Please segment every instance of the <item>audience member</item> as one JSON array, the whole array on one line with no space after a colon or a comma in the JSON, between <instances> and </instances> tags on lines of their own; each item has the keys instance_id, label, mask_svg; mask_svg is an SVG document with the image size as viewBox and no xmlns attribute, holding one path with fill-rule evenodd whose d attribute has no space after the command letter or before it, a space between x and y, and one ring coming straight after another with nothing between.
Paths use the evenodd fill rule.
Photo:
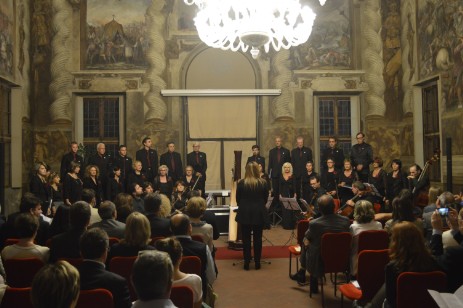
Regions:
<instances>
[{"instance_id":1,"label":"audience member","mask_svg":"<svg viewBox=\"0 0 463 308\"><path fill-rule=\"evenodd\" d=\"M32 283L31 292L31 299L32 303L35 308L49 308L53 307L68 308L72 308L76 306L80 291L80 278L77 269L65 261L57 261L57 263L45 265L35 276Z\"/></svg>"},{"instance_id":2,"label":"audience member","mask_svg":"<svg viewBox=\"0 0 463 308\"><path fill-rule=\"evenodd\" d=\"M91 224L89 228L101 228L107 233L109 237L119 238L120 239L124 237L125 227L125 223L120 222L116 220L118 214L114 203L110 201L103 201L98 209L98 213L102 220L93 224Z\"/></svg>"},{"instance_id":3,"label":"audience member","mask_svg":"<svg viewBox=\"0 0 463 308\"><path fill-rule=\"evenodd\" d=\"M0 244L2 246L6 239L11 238L18 238L15 226L15 222L17 217L22 213L27 213L38 218L39 222L39 227L37 233L36 239L37 244L41 245L45 245L48 238L49 227L49 223L45 221L42 216L41 203L40 199L35 196L31 193L25 193L21 199L20 204L19 211L9 215L6 223L2 225L0 236L1 239Z\"/></svg>"},{"instance_id":4,"label":"audience member","mask_svg":"<svg viewBox=\"0 0 463 308\"><path fill-rule=\"evenodd\" d=\"M448 291L454 293L463 283L463 247L459 237L463 234L463 210L460 210L460 213L453 209L449 209L448 218L447 216L448 224L451 228L452 236L459 245L449 247L444 250L442 245L443 241L442 235L443 233L443 219L437 210L433 213L431 221L433 229L430 245L433 254L436 258L439 265L447 275L447 283Z\"/></svg>"},{"instance_id":5,"label":"audience member","mask_svg":"<svg viewBox=\"0 0 463 308\"><path fill-rule=\"evenodd\" d=\"M91 212L89 204L84 201L79 201L71 205L69 212L70 222L70 229L63 233L57 235L52 238L51 242L50 257L50 261L53 262L61 258L81 258L79 244L81 235L84 233L88 226L90 221Z\"/></svg>"},{"instance_id":6,"label":"audience member","mask_svg":"<svg viewBox=\"0 0 463 308\"><path fill-rule=\"evenodd\" d=\"M109 264L110 258L117 256L137 256L140 250L152 250L155 248L149 244L151 240L151 232L150 225L148 220L142 213L134 212L127 218L124 238L118 244L114 244L111 248L109 254L107 263Z\"/></svg>"},{"instance_id":7,"label":"audience member","mask_svg":"<svg viewBox=\"0 0 463 308\"><path fill-rule=\"evenodd\" d=\"M194 274L187 274L180 271L180 264L182 260L183 249L179 241L172 237L167 239L158 240L155 244L156 250L167 252L171 259L172 263L174 267L173 282L173 286L186 286L190 287L193 291L194 297L194 307L198 308L202 307L202 283L201 279L198 275Z\"/></svg>"},{"instance_id":8,"label":"audience member","mask_svg":"<svg viewBox=\"0 0 463 308\"><path fill-rule=\"evenodd\" d=\"M91 212L90 225L91 225L102 220L98 213L98 209L94 207L97 205L96 201L96 197L95 193L93 189L84 188L82 192L82 201L83 201L87 202L90 206Z\"/></svg>"},{"instance_id":9,"label":"audience member","mask_svg":"<svg viewBox=\"0 0 463 308\"><path fill-rule=\"evenodd\" d=\"M191 239L192 228L190 220L188 216L184 214L178 214L171 217L171 229L176 238L178 239L182 246L183 250L183 255L188 256L196 256L200 258L201 262L201 275L203 287L203 298L206 296L208 283L212 285L216 278L215 265L210 251L207 245L205 244Z\"/></svg>"},{"instance_id":10,"label":"audience member","mask_svg":"<svg viewBox=\"0 0 463 308\"><path fill-rule=\"evenodd\" d=\"M351 255L351 275L355 276L357 273L358 246L358 237L361 232L369 230L381 230L383 225L379 222L374 220L375 212L372 203L366 200L361 200L356 202L354 212L354 222L350 226L350 231L353 237Z\"/></svg>"},{"instance_id":11,"label":"audience member","mask_svg":"<svg viewBox=\"0 0 463 308\"><path fill-rule=\"evenodd\" d=\"M160 212L160 216L165 218L169 218L171 214L172 208L171 202L169 197L163 194L160 194L161 202Z\"/></svg>"},{"instance_id":12,"label":"audience member","mask_svg":"<svg viewBox=\"0 0 463 308\"><path fill-rule=\"evenodd\" d=\"M151 237L167 237L172 235L170 228L170 220L161 216L160 212L161 208L161 195L153 193L150 193L145 196L144 200L146 217L148 218L150 224L151 232Z\"/></svg>"},{"instance_id":13,"label":"audience member","mask_svg":"<svg viewBox=\"0 0 463 308\"><path fill-rule=\"evenodd\" d=\"M125 223L127 218L133 211L132 203L133 199L131 195L126 193L119 193L116 197L114 203L116 207L117 213L117 220L123 223Z\"/></svg>"},{"instance_id":14,"label":"audience member","mask_svg":"<svg viewBox=\"0 0 463 308\"><path fill-rule=\"evenodd\" d=\"M384 229L390 233L392 232L392 228L395 224L399 222L406 221L412 222L424 233L423 223L421 219L415 217L413 210L413 200L412 193L408 190L404 189L399 193L398 197L394 198L392 205L392 219L388 220L385 224Z\"/></svg>"},{"instance_id":15,"label":"audience member","mask_svg":"<svg viewBox=\"0 0 463 308\"><path fill-rule=\"evenodd\" d=\"M126 279L105 269L105 262L107 258L109 247L109 243L108 236L105 231L99 228L94 228L85 232L80 239L80 249L83 259L83 263L79 266L80 280L80 284L81 290L89 290L101 288L106 289L112 293L115 308L127 307L131 307L130 295Z\"/></svg>"},{"instance_id":16,"label":"audience member","mask_svg":"<svg viewBox=\"0 0 463 308\"><path fill-rule=\"evenodd\" d=\"M434 212L437 207L436 204L437 201L438 203L438 198L443 192L441 188L439 187L432 186L429 188L428 197L428 201L429 205L425 206L423 209L423 215L426 213L430 212Z\"/></svg>"},{"instance_id":17,"label":"audience member","mask_svg":"<svg viewBox=\"0 0 463 308\"><path fill-rule=\"evenodd\" d=\"M139 300L134 302L132 308L146 308L151 307L174 308L176 307L170 299L170 295L173 277L173 266L168 254L164 252L156 251L146 251L140 254L134 264L132 271L132 283Z\"/></svg>"},{"instance_id":18,"label":"audience member","mask_svg":"<svg viewBox=\"0 0 463 308\"><path fill-rule=\"evenodd\" d=\"M132 200L132 207L134 212L146 213L145 212L144 205L144 201L142 197L143 195L143 187L136 183L133 183L130 188L131 189L130 191L133 199Z\"/></svg>"},{"instance_id":19,"label":"audience member","mask_svg":"<svg viewBox=\"0 0 463 308\"><path fill-rule=\"evenodd\" d=\"M57 208L52 221L50 225L49 232L49 236L50 238L54 236L62 233L67 231L70 227L70 223L69 216L70 206L64 204L62 205L57 207Z\"/></svg>"},{"instance_id":20,"label":"audience member","mask_svg":"<svg viewBox=\"0 0 463 308\"><path fill-rule=\"evenodd\" d=\"M214 250L213 239L213 229L211 225L201 220L201 218L204 213L206 209L206 204L205 200L201 197L194 197L189 199L187 203L185 214L187 214L190 218L191 223L192 227L192 235L199 235L203 238L203 242L207 244L211 252L215 251Z\"/></svg>"},{"instance_id":21,"label":"audience member","mask_svg":"<svg viewBox=\"0 0 463 308\"><path fill-rule=\"evenodd\" d=\"M435 204L434 211L424 213L423 216L423 223L425 234L425 238L426 238L428 242L431 238L432 234L432 230L433 228L431 223L432 221L431 217L436 209L453 207L454 201L454 196L451 192L447 191L440 194L435 202ZM444 220L443 222L445 227L447 227L446 221ZM429 205L428 208L429 210Z\"/></svg>"},{"instance_id":22,"label":"audience member","mask_svg":"<svg viewBox=\"0 0 463 308\"><path fill-rule=\"evenodd\" d=\"M313 220L309 223L309 227L304 237L304 244L301 248L301 255L300 259L301 265L300 271L291 277L293 280L297 280L299 284L305 284L305 274L306 268L310 275L310 286L312 293L318 293L318 278L322 277L323 273L323 265L320 253L321 239L324 233L348 232L349 230L350 223L348 218L334 213L334 209L335 205L332 197L328 195L323 195L316 200L322 217Z\"/></svg>"},{"instance_id":23,"label":"audience member","mask_svg":"<svg viewBox=\"0 0 463 308\"><path fill-rule=\"evenodd\" d=\"M19 238L19 242L13 245L6 246L1 253L2 260L10 259L29 258L37 258L41 260L45 263L47 263L49 258L49 249L50 248L34 244L34 242L39 226L39 221L37 217L26 213L22 213L16 218L15 227Z\"/></svg>"}]
</instances>

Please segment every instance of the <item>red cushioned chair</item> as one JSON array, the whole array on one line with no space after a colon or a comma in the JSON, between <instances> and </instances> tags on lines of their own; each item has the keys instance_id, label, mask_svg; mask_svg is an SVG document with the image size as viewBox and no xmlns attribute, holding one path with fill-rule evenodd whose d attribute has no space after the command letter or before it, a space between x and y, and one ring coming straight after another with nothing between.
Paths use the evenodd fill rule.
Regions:
<instances>
[{"instance_id":1,"label":"red cushioned chair","mask_svg":"<svg viewBox=\"0 0 463 308\"><path fill-rule=\"evenodd\" d=\"M320 251L324 269L324 273L334 274L334 281L331 279L334 284L334 294L336 298L337 284L337 273L346 273L349 271L352 236L350 232L342 232L338 233L326 233L322 235ZM323 277L320 277L320 281L322 300L322 308L325 304L324 299ZM312 288L310 288L310 298L312 295Z\"/></svg>"},{"instance_id":2,"label":"red cushioned chair","mask_svg":"<svg viewBox=\"0 0 463 308\"><path fill-rule=\"evenodd\" d=\"M195 234L191 236L192 240L198 241L199 242L204 243L204 239L201 235L197 234Z\"/></svg>"},{"instance_id":3,"label":"red cushioned chair","mask_svg":"<svg viewBox=\"0 0 463 308\"><path fill-rule=\"evenodd\" d=\"M131 282L131 276L133 265L137 257L138 256L132 256L130 257L115 257L111 258L109 265L109 270L123 277L127 280L129 287L130 294L132 301L134 301L138 298L134 289Z\"/></svg>"},{"instance_id":4,"label":"red cushioned chair","mask_svg":"<svg viewBox=\"0 0 463 308\"><path fill-rule=\"evenodd\" d=\"M161 239L163 239L166 237L162 236L154 236L156 237L152 237L150 243L150 245L154 246L156 242L157 241Z\"/></svg>"},{"instance_id":5,"label":"red cushioned chair","mask_svg":"<svg viewBox=\"0 0 463 308\"><path fill-rule=\"evenodd\" d=\"M435 271L431 272L404 272L400 274L397 280L397 299L396 308L408 308L412 307L429 308L438 307L427 290L434 290L440 292L446 291L447 281L446 274L440 271Z\"/></svg>"},{"instance_id":6,"label":"red cushioned chair","mask_svg":"<svg viewBox=\"0 0 463 308\"><path fill-rule=\"evenodd\" d=\"M7 287L0 306L2 308L33 308L30 295L31 289L30 287L26 288L21 288Z\"/></svg>"},{"instance_id":7,"label":"red cushioned chair","mask_svg":"<svg viewBox=\"0 0 463 308\"><path fill-rule=\"evenodd\" d=\"M11 259L3 260L3 262L7 278L7 282L10 287L21 288L26 288L31 286L35 274L45 265L40 259L36 258L23 258L21 259Z\"/></svg>"},{"instance_id":8,"label":"red cushioned chair","mask_svg":"<svg viewBox=\"0 0 463 308\"><path fill-rule=\"evenodd\" d=\"M66 261L72 265L77 268L82 264L83 260L83 258L59 258L59 260L61 260Z\"/></svg>"},{"instance_id":9,"label":"red cushioned chair","mask_svg":"<svg viewBox=\"0 0 463 308\"><path fill-rule=\"evenodd\" d=\"M368 230L366 231L362 231L358 236L358 251L359 253L364 250L379 250L388 249L389 245L389 234L384 230Z\"/></svg>"},{"instance_id":10,"label":"red cushioned chair","mask_svg":"<svg viewBox=\"0 0 463 308\"><path fill-rule=\"evenodd\" d=\"M194 306L194 297L193 292L191 288L186 286L173 286L172 285L170 298L176 307L185 308L193 308Z\"/></svg>"},{"instance_id":11,"label":"red cushioned chair","mask_svg":"<svg viewBox=\"0 0 463 308\"><path fill-rule=\"evenodd\" d=\"M19 238L9 238L5 240L4 246L7 246L17 244L19 242Z\"/></svg>"},{"instance_id":12,"label":"red cushioned chair","mask_svg":"<svg viewBox=\"0 0 463 308\"><path fill-rule=\"evenodd\" d=\"M81 290L79 296L77 303L76 308L113 308L114 306L113 297L110 291L103 289L95 289L91 290Z\"/></svg>"},{"instance_id":13,"label":"red cushioned chair","mask_svg":"<svg viewBox=\"0 0 463 308\"><path fill-rule=\"evenodd\" d=\"M305 233L307 230L309 226L309 220L300 220L297 224L296 229L297 243L296 245L292 245L288 247L289 253L289 275L291 278L292 272L292 256L294 255L296 259L296 271L300 270L299 269L299 257L301 253L301 247L303 244L303 240Z\"/></svg>"},{"instance_id":14,"label":"red cushioned chair","mask_svg":"<svg viewBox=\"0 0 463 308\"><path fill-rule=\"evenodd\" d=\"M115 237L109 237L109 244L110 248L111 246L120 242L120 239L119 239Z\"/></svg>"},{"instance_id":15,"label":"red cushioned chair","mask_svg":"<svg viewBox=\"0 0 463 308\"><path fill-rule=\"evenodd\" d=\"M360 289L359 289L351 283L342 285L338 288L341 293L341 303L343 307L343 298L344 296L351 300L356 300L363 303L370 302L375 295L384 283L385 279L385 267L389 261L389 252L388 248L383 250L364 250L359 254L358 261L358 266L357 279Z\"/></svg>"},{"instance_id":16,"label":"red cushioned chair","mask_svg":"<svg viewBox=\"0 0 463 308\"><path fill-rule=\"evenodd\" d=\"M195 274L199 276L201 276L201 261L199 257L195 256L183 256L180 265L180 271L190 274Z\"/></svg>"}]
</instances>

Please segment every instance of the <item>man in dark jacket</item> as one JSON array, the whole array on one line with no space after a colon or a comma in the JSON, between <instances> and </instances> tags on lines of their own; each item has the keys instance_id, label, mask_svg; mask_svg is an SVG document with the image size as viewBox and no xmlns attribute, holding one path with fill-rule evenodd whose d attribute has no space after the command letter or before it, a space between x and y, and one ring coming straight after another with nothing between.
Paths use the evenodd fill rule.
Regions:
<instances>
[{"instance_id":1,"label":"man in dark jacket","mask_svg":"<svg viewBox=\"0 0 463 308\"><path fill-rule=\"evenodd\" d=\"M168 168L168 174L172 179L174 183L178 180L183 176L183 167L182 163L181 156L178 152L175 151L175 143L171 141L167 143L167 152L162 154L160 157L160 165L166 165Z\"/></svg>"},{"instance_id":2,"label":"man in dark jacket","mask_svg":"<svg viewBox=\"0 0 463 308\"><path fill-rule=\"evenodd\" d=\"M81 290L89 290L101 288L110 291L112 294L114 303L114 307L119 308L131 307L131 301L128 287L128 283L126 279L105 269L105 264L107 257L109 246L109 242L108 237L105 231L99 228L95 228L85 232L82 236L80 242L80 246L81 254L84 259L83 263L79 267Z\"/></svg>"}]
</instances>

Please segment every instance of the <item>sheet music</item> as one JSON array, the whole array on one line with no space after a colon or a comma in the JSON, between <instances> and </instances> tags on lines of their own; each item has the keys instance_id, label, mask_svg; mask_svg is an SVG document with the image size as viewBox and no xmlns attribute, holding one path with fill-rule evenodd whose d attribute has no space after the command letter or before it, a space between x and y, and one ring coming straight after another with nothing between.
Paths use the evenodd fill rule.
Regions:
<instances>
[{"instance_id":1,"label":"sheet music","mask_svg":"<svg viewBox=\"0 0 463 308\"><path fill-rule=\"evenodd\" d=\"M299 211L302 212L302 210L297 202L296 198L290 198L280 197L280 200L285 208L289 210Z\"/></svg>"}]
</instances>

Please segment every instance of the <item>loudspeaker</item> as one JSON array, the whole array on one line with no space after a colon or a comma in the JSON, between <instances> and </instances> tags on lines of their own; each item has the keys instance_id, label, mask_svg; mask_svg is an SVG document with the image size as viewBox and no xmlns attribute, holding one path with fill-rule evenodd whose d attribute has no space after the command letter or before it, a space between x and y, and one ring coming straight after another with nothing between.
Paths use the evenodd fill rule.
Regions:
<instances>
[{"instance_id":1,"label":"loudspeaker","mask_svg":"<svg viewBox=\"0 0 463 308\"><path fill-rule=\"evenodd\" d=\"M453 180L452 167L452 140L449 136L447 139L446 137L446 146L447 166L447 191L453 191L453 183L452 178Z\"/></svg>"},{"instance_id":2,"label":"loudspeaker","mask_svg":"<svg viewBox=\"0 0 463 308\"><path fill-rule=\"evenodd\" d=\"M214 213L216 217L217 222L220 234L221 235L227 235L229 232L229 218L230 214L229 211L230 211L229 207L214 207L212 208L207 208L206 210Z\"/></svg>"}]
</instances>

